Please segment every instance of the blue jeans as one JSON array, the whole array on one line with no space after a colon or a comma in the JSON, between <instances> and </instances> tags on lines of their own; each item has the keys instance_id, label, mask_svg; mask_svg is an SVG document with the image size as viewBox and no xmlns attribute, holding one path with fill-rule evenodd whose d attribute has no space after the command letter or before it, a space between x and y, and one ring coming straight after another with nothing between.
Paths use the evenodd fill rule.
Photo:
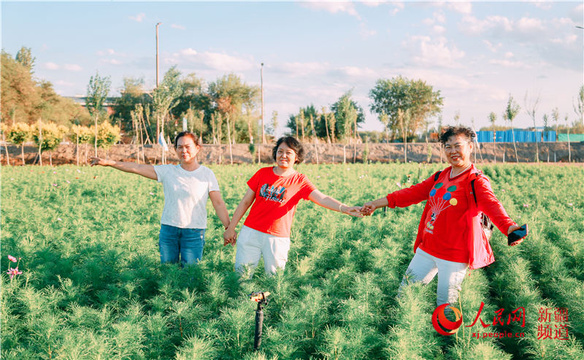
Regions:
<instances>
[{"instance_id":1,"label":"blue jeans","mask_svg":"<svg viewBox=\"0 0 584 360\"><path fill-rule=\"evenodd\" d=\"M194 229L180 228L163 224L162 223L159 236L159 245L161 260L162 263L179 263L179 253L181 265L189 264L193 264L201 260L203 253L205 229Z\"/></svg>"}]
</instances>

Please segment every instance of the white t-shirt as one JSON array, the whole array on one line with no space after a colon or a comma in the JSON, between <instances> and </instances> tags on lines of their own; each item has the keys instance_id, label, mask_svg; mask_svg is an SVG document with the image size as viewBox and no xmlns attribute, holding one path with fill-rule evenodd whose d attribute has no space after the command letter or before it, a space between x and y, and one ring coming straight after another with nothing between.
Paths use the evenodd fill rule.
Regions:
<instances>
[{"instance_id":1,"label":"white t-shirt","mask_svg":"<svg viewBox=\"0 0 584 360\"><path fill-rule=\"evenodd\" d=\"M163 184L165 201L161 220L161 224L169 225L181 228L187 228L206 229L207 225L207 219L206 204L210 191L220 191L215 174L208 168L202 165L197 169L193 171L188 171L184 169L179 165L167 164L169 165L158 165L154 166L158 181Z\"/></svg>"}]
</instances>

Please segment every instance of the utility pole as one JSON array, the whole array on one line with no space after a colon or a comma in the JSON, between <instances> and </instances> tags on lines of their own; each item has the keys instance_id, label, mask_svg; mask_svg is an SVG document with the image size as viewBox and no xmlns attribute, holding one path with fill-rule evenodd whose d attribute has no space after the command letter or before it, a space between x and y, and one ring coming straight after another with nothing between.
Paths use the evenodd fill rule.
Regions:
<instances>
[{"instance_id":1,"label":"utility pole","mask_svg":"<svg viewBox=\"0 0 584 360\"><path fill-rule=\"evenodd\" d=\"M261 74L261 117L262 137L262 144L266 143L265 133L264 116L265 111L264 110L264 99L263 78L263 69L264 63L261 63L260 76Z\"/></svg>"},{"instance_id":2,"label":"utility pole","mask_svg":"<svg viewBox=\"0 0 584 360\"><path fill-rule=\"evenodd\" d=\"M156 24L156 89L158 88L159 84L159 27L162 23L160 22ZM160 114L157 114L157 115L156 138L158 143L160 143L159 136L160 138Z\"/></svg>"}]
</instances>

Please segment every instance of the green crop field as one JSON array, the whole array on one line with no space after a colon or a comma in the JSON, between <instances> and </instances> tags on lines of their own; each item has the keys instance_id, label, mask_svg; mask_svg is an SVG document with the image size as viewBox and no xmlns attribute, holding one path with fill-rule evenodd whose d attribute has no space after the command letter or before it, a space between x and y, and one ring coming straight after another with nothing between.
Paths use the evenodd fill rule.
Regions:
<instances>
[{"instance_id":1,"label":"green crop field","mask_svg":"<svg viewBox=\"0 0 584 360\"><path fill-rule=\"evenodd\" d=\"M427 287L411 285L397 298L400 280L413 254L412 247L423 205L378 212L364 219L351 218L304 201L298 207L292 233L292 244L286 269L270 277L264 275L262 263L251 280L240 281L233 269L235 247L223 247L221 224L208 203L209 219L203 262L187 268L160 264L157 240L164 195L160 183L107 168L71 167L2 167L1 359L443 359L584 359L584 166L488 165L480 166L491 179L494 190L513 219L530 225L530 235L522 245L508 248L505 237L497 231L491 241L497 261L488 268L472 271L465 281L457 307L462 310L464 324L454 336L440 336L433 328L431 318L435 305L435 281ZM307 175L321 191L353 206L425 179L442 166L417 164L349 165L302 165L297 169ZM246 182L259 166L210 166L215 172L231 215L245 192ZM264 333L260 352L253 351L255 306L247 295L254 291L269 291L271 300L265 309ZM23 273L10 278L6 270L16 265L8 260L8 254L20 259L17 267ZM511 320L511 313L522 308L525 322Z\"/></svg>"}]
</instances>

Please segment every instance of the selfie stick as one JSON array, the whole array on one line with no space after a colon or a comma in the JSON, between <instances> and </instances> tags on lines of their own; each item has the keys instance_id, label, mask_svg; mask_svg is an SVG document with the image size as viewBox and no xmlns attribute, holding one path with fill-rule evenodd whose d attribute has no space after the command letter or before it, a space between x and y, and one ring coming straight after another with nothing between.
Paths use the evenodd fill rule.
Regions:
<instances>
[{"instance_id":1,"label":"selfie stick","mask_svg":"<svg viewBox=\"0 0 584 360\"><path fill-rule=\"evenodd\" d=\"M256 312L255 323L254 350L258 350L260 346L261 342L263 321L264 316L263 311L263 307L270 301L266 298L271 294L268 292L254 292L249 295L250 296L250 300L254 301L258 303Z\"/></svg>"}]
</instances>

